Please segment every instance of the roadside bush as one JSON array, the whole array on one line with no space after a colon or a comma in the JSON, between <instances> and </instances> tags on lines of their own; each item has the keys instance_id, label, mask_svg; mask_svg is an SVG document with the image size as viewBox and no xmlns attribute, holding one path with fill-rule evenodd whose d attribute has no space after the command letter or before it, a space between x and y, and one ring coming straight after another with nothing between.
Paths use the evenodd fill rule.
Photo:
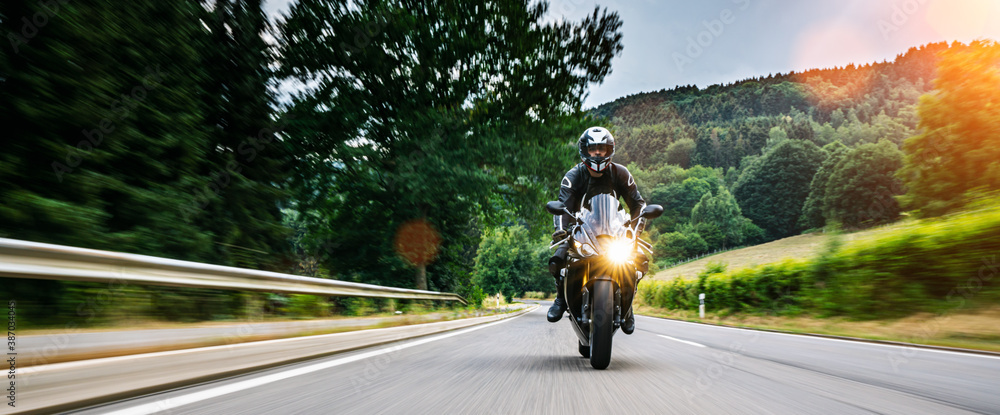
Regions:
<instances>
[{"instance_id":1,"label":"roadside bush","mask_svg":"<svg viewBox=\"0 0 1000 415\"><path fill-rule=\"evenodd\" d=\"M287 312L290 316L302 318L328 317L330 314L330 305L325 297L313 295L308 295L292 294L287 305Z\"/></svg>"},{"instance_id":2,"label":"roadside bush","mask_svg":"<svg viewBox=\"0 0 1000 415\"><path fill-rule=\"evenodd\" d=\"M338 297L335 301L341 314L347 316L363 316L368 315L374 312L374 309L372 299L361 297Z\"/></svg>"},{"instance_id":3,"label":"roadside bush","mask_svg":"<svg viewBox=\"0 0 1000 415\"><path fill-rule=\"evenodd\" d=\"M836 315L862 319L903 317L917 312L940 312L976 304L988 304L1000 296L997 259L1000 254L1000 202L980 210L946 218L911 223L874 234L846 245L835 235L819 256L811 260L789 260L757 267L726 272L724 264L710 263L696 280L680 279L644 282L639 288L639 297L646 305L671 309L697 309L697 294L705 292L707 309L724 312L745 312L787 315L804 311L826 316Z\"/></svg>"}]
</instances>

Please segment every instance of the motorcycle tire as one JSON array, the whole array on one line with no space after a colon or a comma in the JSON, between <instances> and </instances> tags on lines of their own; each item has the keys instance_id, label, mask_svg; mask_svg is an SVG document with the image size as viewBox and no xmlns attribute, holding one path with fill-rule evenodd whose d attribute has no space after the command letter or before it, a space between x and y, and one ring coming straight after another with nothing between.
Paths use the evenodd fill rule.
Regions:
<instances>
[{"instance_id":1,"label":"motorcycle tire","mask_svg":"<svg viewBox=\"0 0 1000 415\"><path fill-rule=\"evenodd\" d=\"M599 370L607 368L610 363L612 346L612 339L614 331L614 284L607 280L598 280L593 283L592 296L592 313L590 328L590 362L592 367Z\"/></svg>"},{"instance_id":2,"label":"motorcycle tire","mask_svg":"<svg viewBox=\"0 0 1000 415\"><path fill-rule=\"evenodd\" d=\"M581 342L578 346L580 355L585 358L589 358L590 356L590 346L588 345L583 345Z\"/></svg>"}]
</instances>

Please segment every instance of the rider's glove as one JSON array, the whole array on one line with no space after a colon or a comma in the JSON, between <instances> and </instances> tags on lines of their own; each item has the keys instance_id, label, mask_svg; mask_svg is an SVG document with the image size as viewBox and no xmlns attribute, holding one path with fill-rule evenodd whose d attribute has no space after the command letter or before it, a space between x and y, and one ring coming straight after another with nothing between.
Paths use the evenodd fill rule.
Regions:
<instances>
[{"instance_id":1,"label":"rider's glove","mask_svg":"<svg viewBox=\"0 0 1000 415\"><path fill-rule=\"evenodd\" d=\"M552 239L553 243L559 242L565 239L569 236L569 234L566 230L560 229L555 231L552 235Z\"/></svg>"}]
</instances>

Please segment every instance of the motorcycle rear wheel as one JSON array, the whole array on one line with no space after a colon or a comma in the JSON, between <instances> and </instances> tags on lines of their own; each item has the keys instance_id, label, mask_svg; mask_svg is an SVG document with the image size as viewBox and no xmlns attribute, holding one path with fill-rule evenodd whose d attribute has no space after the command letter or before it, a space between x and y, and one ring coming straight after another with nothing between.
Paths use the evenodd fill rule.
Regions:
<instances>
[{"instance_id":1,"label":"motorcycle rear wheel","mask_svg":"<svg viewBox=\"0 0 1000 415\"><path fill-rule=\"evenodd\" d=\"M593 285L592 313L590 327L590 362L592 367L599 370L607 368L610 363L612 346L612 339L614 331L614 284L607 280L596 280Z\"/></svg>"}]
</instances>

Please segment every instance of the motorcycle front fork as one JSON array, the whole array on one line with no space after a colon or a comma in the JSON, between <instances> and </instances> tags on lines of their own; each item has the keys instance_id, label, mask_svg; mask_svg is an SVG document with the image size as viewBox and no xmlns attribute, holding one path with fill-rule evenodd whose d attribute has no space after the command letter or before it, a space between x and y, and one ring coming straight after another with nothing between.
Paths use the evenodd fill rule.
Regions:
<instances>
[{"instance_id":1,"label":"motorcycle front fork","mask_svg":"<svg viewBox=\"0 0 1000 415\"><path fill-rule=\"evenodd\" d=\"M581 326L587 327L591 324L590 311L590 301L589 303L590 292L588 288L584 287L582 298L582 311L579 320ZM618 330L624 322L625 317L622 311L621 288L615 288L615 314L613 318L614 328Z\"/></svg>"}]
</instances>

